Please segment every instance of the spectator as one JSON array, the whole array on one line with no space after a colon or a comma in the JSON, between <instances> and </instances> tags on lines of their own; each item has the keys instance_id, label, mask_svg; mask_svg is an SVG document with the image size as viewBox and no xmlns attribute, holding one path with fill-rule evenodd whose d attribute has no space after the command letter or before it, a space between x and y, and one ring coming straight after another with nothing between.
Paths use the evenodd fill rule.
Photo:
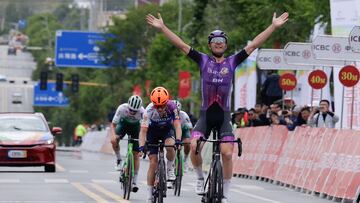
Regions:
<instances>
[{"instance_id":1,"label":"spectator","mask_svg":"<svg viewBox=\"0 0 360 203\"><path fill-rule=\"evenodd\" d=\"M234 112L232 116L232 119L233 129L244 127L248 126L247 125L248 119L247 111L246 108L238 108L237 111Z\"/></svg>"},{"instance_id":2,"label":"spectator","mask_svg":"<svg viewBox=\"0 0 360 203\"><path fill-rule=\"evenodd\" d=\"M280 117L277 113L273 112L272 112L270 116L270 125L286 125L286 122L284 120L280 119Z\"/></svg>"},{"instance_id":3,"label":"spectator","mask_svg":"<svg viewBox=\"0 0 360 203\"><path fill-rule=\"evenodd\" d=\"M329 109L330 102L327 100L321 100L319 106L314 108L313 109L310 114L307 122L308 122L309 125L313 127L321 127L334 128L337 121L338 122L339 121L339 117L337 116L332 112Z\"/></svg>"},{"instance_id":4,"label":"spectator","mask_svg":"<svg viewBox=\"0 0 360 203\"><path fill-rule=\"evenodd\" d=\"M282 113L282 117L281 121L282 120L285 122L288 129L289 130L291 131L295 129L296 125L296 123L297 117L294 115L292 114L294 113L288 110L283 110Z\"/></svg>"},{"instance_id":5,"label":"spectator","mask_svg":"<svg viewBox=\"0 0 360 203\"><path fill-rule=\"evenodd\" d=\"M265 105L262 105L260 113L258 113L260 121L261 121L263 125L270 125L270 116L271 112L268 106L264 104ZM257 111L256 109L258 108L256 108L255 111Z\"/></svg>"},{"instance_id":6,"label":"spectator","mask_svg":"<svg viewBox=\"0 0 360 203\"><path fill-rule=\"evenodd\" d=\"M267 105L273 104L276 101L280 99L282 99L282 89L280 88L279 81L280 76L275 72L277 71L270 71L268 76L262 86L261 94L262 98L262 102L266 104Z\"/></svg>"},{"instance_id":7,"label":"spectator","mask_svg":"<svg viewBox=\"0 0 360 203\"><path fill-rule=\"evenodd\" d=\"M309 107L303 107L298 115L296 123L296 126L307 126L307 121L310 115L310 111L311 112Z\"/></svg>"},{"instance_id":8,"label":"spectator","mask_svg":"<svg viewBox=\"0 0 360 203\"><path fill-rule=\"evenodd\" d=\"M248 113L248 122L247 126L250 127L262 126L263 124L259 118L258 119L258 115L255 110L256 109L250 109Z\"/></svg>"},{"instance_id":9,"label":"spectator","mask_svg":"<svg viewBox=\"0 0 360 203\"><path fill-rule=\"evenodd\" d=\"M277 113L280 117L282 113L281 111L281 107L280 104L276 103L274 103L270 105L271 114L272 113Z\"/></svg>"}]
</instances>

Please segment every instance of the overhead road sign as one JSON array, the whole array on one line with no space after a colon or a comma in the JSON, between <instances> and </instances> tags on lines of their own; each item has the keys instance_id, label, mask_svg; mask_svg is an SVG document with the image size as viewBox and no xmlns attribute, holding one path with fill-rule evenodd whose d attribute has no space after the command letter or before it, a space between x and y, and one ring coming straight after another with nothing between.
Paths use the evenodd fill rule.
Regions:
<instances>
[{"instance_id":1,"label":"overhead road sign","mask_svg":"<svg viewBox=\"0 0 360 203\"><path fill-rule=\"evenodd\" d=\"M97 32L70 31L64 30L57 30L56 33L55 58L55 65L58 67L73 67L96 68L109 68L111 65L104 63L106 57L102 55L100 48L99 43L106 41L106 36L111 36L108 34ZM128 59L124 62L129 69L135 69L139 66L135 59ZM123 45L119 43L120 52Z\"/></svg>"},{"instance_id":2,"label":"overhead road sign","mask_svg":"<svg viewBox=\"0 0 360 203\"><path fill-rule=\"evenodd\" d=\"M360 53L360 26L354 26L354 27L350 33L349 38L349 43L352 51L355 52Z\"/></svg>"},{"instance_id":3,"label":"overhead road sign","mask_svg":"<svg viewBox=\"0 0 360 203\"><path fill-rule=\"evenodd\" d=\"M33 105L36 106L47 106L60 107L64 107L69 106L69 99L65 96L63 92L60 91L56 91L56 87L55 83L52 83L48 82L47 85L47 89L45 90L40 90L40 85L38 84L37 83L34 87L34 100ZM66 85L64 83L63 89L66 89Z\"/></svg>"},{"instance_id":4,"label":"overhead road sign","mask_svg":"<svg viewBox=\"0 0 360 203\"><path fill-rule=\"evenodd\" d=\"M256 60L257 64L260 69L269 70L312 70L314 66L302 65L295 65L287 64L284 59L284 56L283 49L260 49L257 56Z\"/></svg>"},{"instance_id":5,"label":"overhead road sign","mask_svg":"<svg viewBox=\"0 0 360 203\"><path fill-rule=\"evenodd\" d=\"M314 54L316 59L334 60L345 61L353 62L354 61L360 61L360 53L354 52L352 51L350 46L348 37L343 37L324 35L320 35L316 37L315 38L312 43L312 50Z\"/></svg>"},{"instance_id":6,"label":"overhead road sign","mask_svg":"<svg viewBox=\"0 0 360 203\"><path fill-rule=\"evenodd\" d=\"M104 34L97 32L67 31L63 30L57 30L56 33L55 58L55 65L59 67L81 67L104 68L109 67L103 63L102 64L103 59L100 53L100 48L98 43L106 41L105 40Z\"/></svg>"},{"instance_id":7,"label":"overhead road sign","mask_svg":"<svg viewBox=\"0 0 360 203\"><path fill-rule=\"evenodd\" d=\"M328 60L316 59L314 54L313 53L311 48L312 44L310 43L290 42L285 45L284 50L284 57L286 64L301 65L324 66L326 66L344 65L344 61Z\"/></svg>"}]
</instances>

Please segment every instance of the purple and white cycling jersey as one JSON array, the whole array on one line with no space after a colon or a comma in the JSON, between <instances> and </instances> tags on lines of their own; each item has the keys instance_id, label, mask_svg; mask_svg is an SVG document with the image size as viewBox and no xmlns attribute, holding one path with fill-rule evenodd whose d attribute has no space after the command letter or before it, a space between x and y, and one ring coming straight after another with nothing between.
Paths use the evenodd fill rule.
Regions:
<instances>
[{"instance_id":1,"label":"purple and white cycling jersey","mask_svg":"<svg viewBox=\"0 0 360 203\"><path fill-rule=\"evenodd\" d=\"M159 130L167 129L168 130L170 129L172 125L174 120L179 120L179 113L177 107L175 103L171 101L168 101L166 105L167 105L167 107L163 113L159 114L152 103L151 103L146 107L141 124L142 127L146 127L153 128Z\"/></svg>"},{"instance_id":2,"label":"purple and white cycling jersey","mask_svg":"<svg viewBox=\"0 0 360 203\"><path fill-rule=\"evenodd\" d=\"M232 81L236 67L248 57L248 55L244 49L236 54L232 55L228 57L221 63L217 63L214 57L209 56L203 53L197 51L192 48L188 54L188 56L198 64L200 68L201 80L201 85L202 101L201 110L206 110L209 106L215 102L219 103L219 104L224 111L229 111L230 109Z\"/></svg>"}]
</instances>

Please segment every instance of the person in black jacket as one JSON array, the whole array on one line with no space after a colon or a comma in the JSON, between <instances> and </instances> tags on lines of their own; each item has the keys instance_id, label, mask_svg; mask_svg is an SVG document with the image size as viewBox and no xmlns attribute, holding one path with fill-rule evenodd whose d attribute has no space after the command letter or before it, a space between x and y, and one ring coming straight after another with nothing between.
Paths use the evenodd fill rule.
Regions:
<instances>
[{"instance_id":1,"label":"person in black jacket","mask_svg":"<svg viewBox=\"0 0 360 203\"><path fill-rule=\"evenodd\" d=\"M269 106L269 105L274 103L276 101L282 99L282 90L280 87L279 82L280 76L276 73L277 72L272 70L269 74L262 86L261 94L262 98L262 102Z\"/></svg>"},{"instance_id":2,"label":"person in black jacket","mask_svg":"<svg viewBox=\"0 0 360 203\"><path fill-rule=\"evenodd\" d=\"M249 127L253 127L260 126L264 125L262 121L258 118L258 114L254 111L256 110L252 108L252 109L249 110L248 114L248 118L249 118L247 126Z\"/></svg>"}]
</instances>

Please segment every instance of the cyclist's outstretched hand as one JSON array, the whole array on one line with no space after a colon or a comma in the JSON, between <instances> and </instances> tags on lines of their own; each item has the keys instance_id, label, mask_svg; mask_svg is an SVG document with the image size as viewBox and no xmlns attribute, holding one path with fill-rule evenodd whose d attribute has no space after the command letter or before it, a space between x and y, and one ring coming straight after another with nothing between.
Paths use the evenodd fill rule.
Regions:
<instances>
[{"instance_id":1,"label":"cyclist's outstretched hand","mask_svg":"<svg viewBox=\"0 0 360 203\"><path fill-rule=\"evenodd\" d=\"M281 27L288 19L289 14L288 12L284 12L283 14L278 17L276 17L276 12L274 12L273 16L272 23L276 28Z\"/></svg>"},{"instance_id":2,"label":"cyclist's outstretched hand","mask_svg":"<svg viewBox=\"0 0 360 203\"><path fill-rule=\"evenodd\" d=\"M156 28L161 29L164 25L164 23L162 18L159 12L158 14L158 18L157 18L150 14L147 15L146 18L148 24Z\"/></svg>"}]
</instances>

